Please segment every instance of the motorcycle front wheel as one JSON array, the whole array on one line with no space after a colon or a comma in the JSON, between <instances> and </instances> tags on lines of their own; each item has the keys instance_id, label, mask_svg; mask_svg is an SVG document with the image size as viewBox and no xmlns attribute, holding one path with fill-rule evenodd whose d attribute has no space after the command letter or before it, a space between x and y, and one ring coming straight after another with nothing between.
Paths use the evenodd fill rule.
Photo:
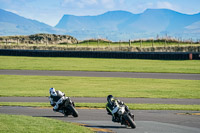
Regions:
<instances>
[{"instance_id":1,"label":"motorcycle front wheel","mask_svg":"<svg viewBox=\"0 0 200 133\"><path fill-rule=\"evenodd\" d=\"M71 105L68 106L68 107L72 113L73 118L74 117L78 117L78 111Z\"/></svg>"},{"instance_id":2,"label":"motorcycle front wheel","mask_svg":"<svg viewBox=\"0 0 200 133\"><path fill-rule=\"evenodd\" d=\"M136 128L136 124L135 123L132 119L128 114L124 114L123 116L125 120L125 121L129 127L130 125L131 127L132 128Z\"/></svg>"}]
</instances>

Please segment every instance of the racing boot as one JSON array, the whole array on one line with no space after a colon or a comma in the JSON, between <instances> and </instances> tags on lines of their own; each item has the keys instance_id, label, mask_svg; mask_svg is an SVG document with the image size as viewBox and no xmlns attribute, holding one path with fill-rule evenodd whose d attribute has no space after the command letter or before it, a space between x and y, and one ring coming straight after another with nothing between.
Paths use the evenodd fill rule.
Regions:
<instances>
[{"instance_id":1,"label":"racing boot","mask_svg":"<svg viewBox=\"0 0 200 133\"><path fill-rule=\"evenodd\" d=\"M117 122L114 116L112 116L112 120L113 122Z\"/></svg>"},{"instance_id":2,"label":"racing boot","mask_svg":"<svg viewBox=\"0 0 200 133\"><path fill-rule=\"evenodd\" d=\"M57 111L64 114L64 111L62 110Z\"/></svg>"}]
</instances>

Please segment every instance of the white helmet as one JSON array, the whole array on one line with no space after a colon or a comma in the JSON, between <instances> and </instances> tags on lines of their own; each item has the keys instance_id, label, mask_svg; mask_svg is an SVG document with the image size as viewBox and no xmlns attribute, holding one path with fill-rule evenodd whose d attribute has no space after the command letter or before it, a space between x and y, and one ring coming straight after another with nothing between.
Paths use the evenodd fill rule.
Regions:
<instances>
[{"instance_id":1,"label":"white helmet","mask_svg":"<svg viewBox=\"0 0 200 133\"><path fill-rule=\"evenodd\" d=\"M55 89L54 88L50 88L49 91L50 95L54 93L55 93Z\"/></svg>"}]
</instances>

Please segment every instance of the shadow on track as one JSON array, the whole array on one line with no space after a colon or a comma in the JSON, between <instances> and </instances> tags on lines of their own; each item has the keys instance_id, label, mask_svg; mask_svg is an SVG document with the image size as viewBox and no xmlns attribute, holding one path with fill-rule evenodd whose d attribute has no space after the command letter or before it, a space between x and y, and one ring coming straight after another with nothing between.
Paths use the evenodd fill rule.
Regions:
<instances>
[{"instance_id":1,"label":"shadow on track","mask_svg":"<svg viewBox=\"0 0 200 133\"><path fill-rule=\"evenodd\" d=\"M92 125L84 125L87 127L94 128L98 128L111 129L119 129L120 128L125 129L127 127L123 126L108 126L96 125L90 126ZM132 128L128 128L126 129L130 129Z\"/></svg>"},{"instance_id":2,"label":"shadow on track","mask_svg":"<svg viewBox=\"0 0 200 133\"><path fill-rule=\"evenodd\" d=\"M71 117L63 116L32 116L35 117L41 117L54 118L69 118ZM72 116L71 118L73 118Z\"/></svg>"}]
</instances>

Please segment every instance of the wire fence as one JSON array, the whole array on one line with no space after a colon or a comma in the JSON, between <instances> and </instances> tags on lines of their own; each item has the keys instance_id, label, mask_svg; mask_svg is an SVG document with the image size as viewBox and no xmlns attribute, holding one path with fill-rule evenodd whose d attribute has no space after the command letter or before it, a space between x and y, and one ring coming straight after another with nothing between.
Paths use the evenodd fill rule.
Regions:
<instances>
[{"instance_id":1,"label":"wire fence","mask_svg":"<svg viewBox=\"0 0 200 133\"><path fill-rule=\"evenodd\" d=\"M139 48L146 47L160 47L181 46L191 46L196 45L196 46L200 45L200 41L196 42L190 41L185 41L169 40L165 39L149 40L144 40L140 39L142 40L129 40L128 42L120 41L116 42L97 40L87 40L81 41L77 43L71 44L73 43L57 43L55 42L51 43L47 41L43 41L42 43L34 43L31 41L27 41L21 42L17 40L18 41L11 41L7 40L3 41L0 42L1 45L21 45L34 46L32 45L39 46L57 46L74 47L141 47Z\"/></svg>"}]
</instances>

